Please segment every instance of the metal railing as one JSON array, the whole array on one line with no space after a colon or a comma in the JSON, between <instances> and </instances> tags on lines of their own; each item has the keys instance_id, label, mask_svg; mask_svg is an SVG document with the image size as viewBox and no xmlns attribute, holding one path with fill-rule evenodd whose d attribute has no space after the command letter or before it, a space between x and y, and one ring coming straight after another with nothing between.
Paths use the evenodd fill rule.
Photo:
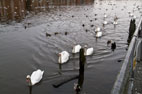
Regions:
<instances>
[{"instance_id":1,"label":"metal railing","mask_svg":"<svg viewBox=\"0 0 142 94\"><path fill-rule=\"evenodd\" d=\"M140 24L138 24L135 32L133 36L127 52L125 59L122 65L121 69L119 73L112 89L111 94L129 94L128 92L128 88L130 88L126 86L128 86L129 82L130 79L132 74L133 68L133 60L135 56L135 52L136 48L135 50L137 44L137 40L139 32L142 28L142 16L139 23ZM127 88L127 91L126 89Z\"/></svg>"}]
</instances>

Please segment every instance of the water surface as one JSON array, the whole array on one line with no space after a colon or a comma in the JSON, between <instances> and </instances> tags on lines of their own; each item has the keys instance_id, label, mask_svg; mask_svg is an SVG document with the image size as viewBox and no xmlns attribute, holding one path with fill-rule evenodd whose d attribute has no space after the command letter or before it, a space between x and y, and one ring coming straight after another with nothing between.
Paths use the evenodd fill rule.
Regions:
<instances>
[{"instance_id":1,"label":"water surface","mask_svg":"<svg viewBox=\"0 0 142 94\"><path fill-rule=\"evenodd\" d=\"M78 44L82 46L87 45L94 48L94 52L92 56L87 56L87 63L85 67L84 79L83 86L81 94L110 94L112 87L125 57L126 53L128 32L130 19L128 12L133 12L137 16L136 23L138 23L142 10L137 8L138 6L142 7L141 0L133 1L135 0L117 1L113 0L113 1L110 0L108 1L97 0L90 4L68 5L60 5L55 6L51 5L50 10L46 13L42 13L42 12L27 18L20 23L14 23L14 21L11 25L1 24L0 27L0 94L29 94L29 89L26 82L26 75L31 74L35 69L40 69L45 71L42 82L36 85L32 89L32 94L76 94L73 88L75 82L77 84L78 79L69 82L63 85L58 88L54 88L52 85L61 78L65 76L71 75L78 74L79 64L78 55L77 53L74 57L71 53L73 45ZM59 74L58 53L64 50L69 52L71 56L69 62L62 65L62 75ZM94 31L96 27L100 27L104 35L100 38L96 39ZM107 46L107 40L112 40L116 42L117 47L115 51L112 51L110 46ZM103 26L102 24L104 20L104 12L109 16L105 19L108 21L108 25ZM115 15L116 14L118 18L118 25L114 26L112 23ZM25 30L26 23L31 23ZM46 32L52 35L51 37L47 37ZM60 33L57 35L53 34L56 32ZM63 34L68 31L68 35ZM119 59L122 62L118 62ZM83 27L82 25L86 25ZM85 31L88 30L88 32Z\"/></svg>"}]
</instances>

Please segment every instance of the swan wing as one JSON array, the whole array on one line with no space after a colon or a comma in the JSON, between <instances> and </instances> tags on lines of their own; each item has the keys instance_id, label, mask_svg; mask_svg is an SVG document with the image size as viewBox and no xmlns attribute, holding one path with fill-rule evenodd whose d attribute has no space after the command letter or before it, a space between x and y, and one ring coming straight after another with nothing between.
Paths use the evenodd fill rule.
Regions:
<instances>
[{"instance_id":1,"label":"swan wing","mask_svg":"<svg viewBox=\"0 0 142 94\"><path fill-rule=\"evenodd\" d=\"M102 32L97 32L96 35L96 37L101 37L102 36Z\"/></svg>"},{"instance_id":2,"label":"swan wing","mask_svg":"<svg viewBox=\"0 0 142 94\"><path fill-rule=\"evenodd\" d=\"M78 53L80 51L81 47L80 45L77 45L73 47L72 53Z\"/></svg>"},{"instance_id":3,"label":"swan wing","mask_svg":"<svg viewBox=\"0 0 142 94\"><path fill-rule=\"evenodd\" d=\"M63 51L61 54L61 60L62 58L61 62L62 61L61 63L64 63L68 61L69 59L69 53L67 51Z\"/></svg>"},{"instance_id":4,"label":"swan wing","mask_svg":"<svg viewBox=\"0 0 142 94\"><path fill-rule=\"evenodd\" d=\"M34 85L39 82L42 78L44 71L41 71L39 68L38 70L33 72L31 76L31 81L33 86Z\"/></svg>"},{"instance_id":5,"label":"swan wing","mask_svg":"<svg viewBox=\"0 0 142 94\"><path fill-rule=\"evenodd\" d=\"M113 23L114 25L118 24L117 21L114 21Z\"/></svg>"},{"instance_id":6,"label":"swan wing","mask_svg":"<svg viewBox=\"0 0 142 94\"><path fill-rule=\"evenodd\" d=\"M99 32L101 29L98 27L94 30L97 31Z\"/></svg>"},{"instance_id":7,"label":"swan wing","mask_svg":"<svg viewBox=\"0 0 142 94\"><path fill-rule=\"evenodd\" d=\"M88 48L86 54L87 55L92 55L93 53L93 48Z\"/></svg>"},{"instance_id":8,"label":"swan wing","mask_svg":"<svg viewBox=\"0 0 142 94\"><path fill-rule=\"evenodd\" d=\"M75 48L75 53L78 53L80 51L81 47L80 45L76 45Z\"/></svg>"}]
</instances>

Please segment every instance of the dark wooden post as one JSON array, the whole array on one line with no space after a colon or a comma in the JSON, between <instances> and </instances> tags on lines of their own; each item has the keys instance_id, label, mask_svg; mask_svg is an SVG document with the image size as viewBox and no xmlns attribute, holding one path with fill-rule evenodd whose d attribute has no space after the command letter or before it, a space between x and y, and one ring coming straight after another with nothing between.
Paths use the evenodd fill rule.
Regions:
<instances>
[{"instance_id":1,"label":"dark wooden post","mask_svg":"<svg viewBox=\"0 0 142 94\"><path fill-rule=\"evenodd\" d=\"M82 48L80 49L80 53L79 56L80 54L79 61L79 67L80 67L79 71L79 75L78 84L80 87L81 89L83 84L84 78L84 68L86 60L86 58L84 54L84 49Z\"/></svg>"}]
</instances>

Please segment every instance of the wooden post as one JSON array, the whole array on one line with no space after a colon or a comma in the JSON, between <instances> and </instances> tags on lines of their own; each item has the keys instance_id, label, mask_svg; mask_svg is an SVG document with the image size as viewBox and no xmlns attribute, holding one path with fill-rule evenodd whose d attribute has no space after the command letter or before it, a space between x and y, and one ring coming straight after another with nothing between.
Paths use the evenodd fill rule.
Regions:
<instances>
[{"instance_id":1,"label":"wooden post","mask_svg":"<svg viewBox=\"0 0 142 94\"><path fill-rule=\"evenodd\" d=\"M79 74L78 85L82 88L83 83L84 79L84 68L86 60L86 58L84 54L84 48L81 48L80 50L79 57L80 55L79 60L79 65L80 69L79 70Z\"/></svg>"}]
</instances>

